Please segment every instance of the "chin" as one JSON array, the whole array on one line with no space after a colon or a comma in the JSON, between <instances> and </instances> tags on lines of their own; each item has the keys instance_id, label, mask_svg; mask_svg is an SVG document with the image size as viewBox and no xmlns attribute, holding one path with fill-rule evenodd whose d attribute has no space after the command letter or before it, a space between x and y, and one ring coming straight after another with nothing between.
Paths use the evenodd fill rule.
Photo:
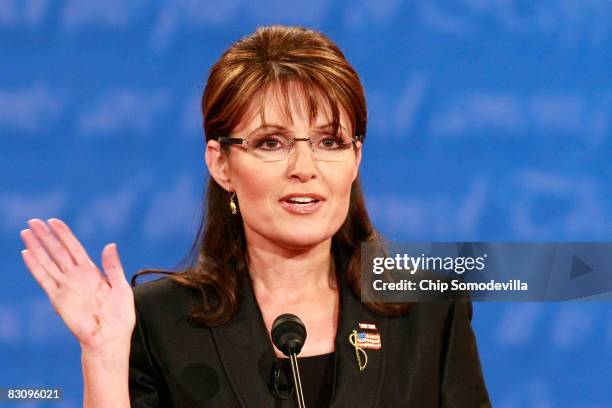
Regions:
<instances>
[{"instance_id":1,"label":"chin","mask_svg":"<svg viewBox=\"0 0 612 408\"><path fill-rule=\"evenodd\" d=\"M319 230L311 228L307 226L295 226L294 228L286 229L278 235L278 240L288 247L297 248L306 248L315 246L331 238L332 235L329 231L321 229Z\"/></svg>"},{"instance_id":2,"label":"chin","mask_svg":"<svg viewBox=\"0 0 612 408\"><path fill-rule=\"evenodd\" d=\"M312 230L307 232L301 233L298 231L293 231L289 234L283 234L282 240L288 247L305 248L312 247L317 245L325 241L331 237L329 234L315 234Z\"/></svg>"},{"instance_id":3,"label":"chin","mask_svg":"<svg viewBox=\"0 0 612 408\"><path fill-rule=\"evenodd\" d=\"M336 223L331 223L328 217L322 217L315 219L308 217L297 217L293 219L277 219L262 223L261 220L250 228L263 238L278 245L288 248L301 249L306 249L320 244L331 238L337 230L341 227L341 223L334 229Z\"/></svg>"}]
</instances>

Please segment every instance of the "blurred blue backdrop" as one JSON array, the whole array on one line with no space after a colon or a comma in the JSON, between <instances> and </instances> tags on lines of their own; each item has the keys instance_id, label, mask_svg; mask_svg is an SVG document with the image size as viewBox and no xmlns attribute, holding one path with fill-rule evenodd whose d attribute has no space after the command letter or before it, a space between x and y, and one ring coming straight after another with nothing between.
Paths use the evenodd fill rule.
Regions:
<instances>
[{"instance_id":1,"label":"blurred blue backdrop","mask_svg":"<svg viewBox=\"0 0 612 408\"><path fill-rule=\"evenodd\" d=\"M0 0L0 254L3 277L0 287L0 386L61 386L66 399L56 407L79 407L82 396L79 348L21 261L19 232L30 218L60 217L71 225L97 263L104 243L117 242L128 276L145 267L172 268L188 250L194 237L206 177L199 100L209 68L229 44L266 23L298 24L320 29L337 42L361 76L367 92L370 120L362 173L369 209L377 227L387 238L398 241L612 241L612 236L611 43L612 2L604 0L499 0L415 1L379 0L286 2L278 0L179 1L111 0ZM612 304L591 302L587 303L476 303L474 322L489 390L495 407L612 407Z\"/></svg>"}]
</instances>

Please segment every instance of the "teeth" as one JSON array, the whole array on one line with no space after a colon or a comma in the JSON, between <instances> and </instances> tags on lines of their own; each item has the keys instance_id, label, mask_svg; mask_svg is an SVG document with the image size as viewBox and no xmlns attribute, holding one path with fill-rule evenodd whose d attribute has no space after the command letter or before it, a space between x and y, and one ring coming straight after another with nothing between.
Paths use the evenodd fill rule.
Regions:
<instances>
[{"instance_id":1,"label":"teeth","mask_svg":"<svg viewBox=\"0 0 612 408\"><path fill-rule=\"evenodd\" d=\"M308 203L316 201L318 201L310 197L292 197L288 200L291 201L299 203Z\"/></svg>"}]
</instances>

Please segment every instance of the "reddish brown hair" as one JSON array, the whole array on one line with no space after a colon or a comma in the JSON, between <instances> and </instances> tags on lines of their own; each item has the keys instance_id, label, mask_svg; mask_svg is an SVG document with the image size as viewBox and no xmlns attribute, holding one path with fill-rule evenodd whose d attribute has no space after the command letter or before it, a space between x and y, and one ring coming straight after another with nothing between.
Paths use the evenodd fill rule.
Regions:
<instances>
[{"instance_id":1,"label":"reddish brown hair","mask_svg":"<svg viewBox=\"0 0 612 408\"><path fill-rule=\"evenodd\" d=\"M348 114L354 134L366 139L367 113L364 91L358 75L334 42L320 32L300 27L269 26L257 28L256 32L234 43L211 68L202 99L203 124L207 142L220 136L228 136L267 89L276 89L282 97L289 117L289 84L295 84L306 104L312 122L317 116L319 106L317 96L321 96L330 109L335 134L340 121L340 106ZM226 192L212 177L208 183L206 206L196 240L182 270L174 273L156 270L142 270L131 279L133 285L137 276L150 273L166 273L179 284L199 291L202 295L202 305L191 312L191 317L206 326L216 326L228 322L238 310L238 289L243 280L248 278L248 268L246 244L241 215L230 214ZM379 240L367 212L358 176L352 185L349 209L346 220L332 238L332 250L337 273L343 273L344 280L360 298L361 282L361 242ZM395 315L405 312L411 304L365 303L366 307L380 314ZM259 111L263 116L263 105Z\"/></svg>"}]
</instances>

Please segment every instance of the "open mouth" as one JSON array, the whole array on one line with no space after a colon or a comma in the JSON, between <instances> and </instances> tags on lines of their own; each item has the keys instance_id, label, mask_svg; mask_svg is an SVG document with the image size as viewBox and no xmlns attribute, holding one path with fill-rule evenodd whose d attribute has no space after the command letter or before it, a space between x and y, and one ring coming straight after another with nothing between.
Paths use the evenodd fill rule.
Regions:
<instances>
[{"instance_id":1,"label":"open mouth","mask_svg":"<svg viewBox=\"0 0 612 408\"><path fill-rule=\"evenodd\" d=\"M292 204L301 205L311 205L320 201L320 200L314 198L306 197L302 198L298 197L295 197L284 200L285 201Z\"/></svg>"},{"instance_id":2,"label":"open mouth","mask_svg":"<svg viewBox=\"0 0 612 408\"><path fill-rule=\"evenodd\" d=\"M319 210L322 205L324 201L321 196L310 195L306 196L296 195L290 195L292 196L287 196L280 201L281 206L285 209L291 213L300 215L313 213Z\"/></svg>"}]
</instances>

